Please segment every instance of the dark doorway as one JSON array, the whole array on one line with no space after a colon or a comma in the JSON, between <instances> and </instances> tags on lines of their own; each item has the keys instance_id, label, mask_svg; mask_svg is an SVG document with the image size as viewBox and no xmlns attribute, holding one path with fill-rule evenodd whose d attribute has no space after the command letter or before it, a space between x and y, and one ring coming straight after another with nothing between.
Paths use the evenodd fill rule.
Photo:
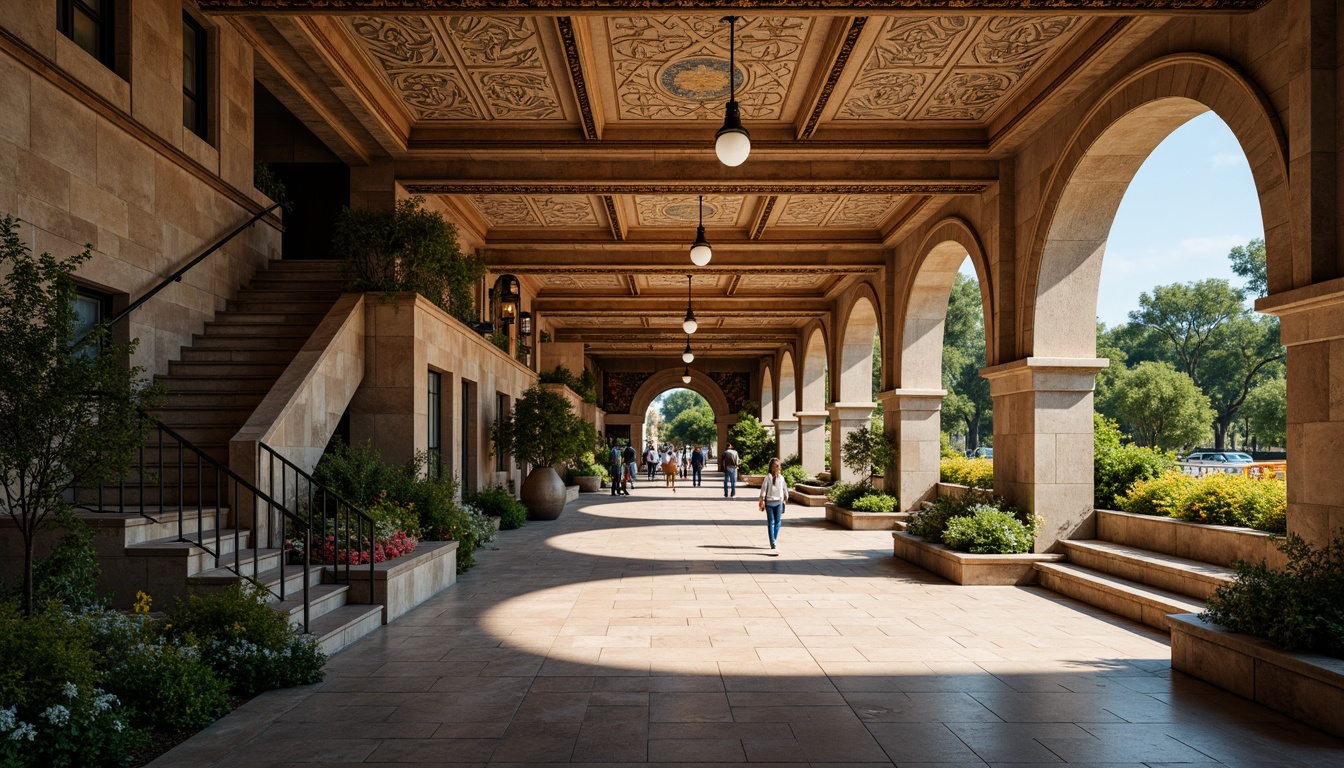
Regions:
<instances>
[{"instance_id":1,"label":"dark doorway","mask_svg":"<svg viewBox=\"0 0 1344 768\"><path fill-rule=\"evenodd\" d=\"M343 207L349 204L349 168L341 163L275 163L270 166L275 175L284 183L291 205L284 215L283 257L289 259L333 259L331 244L335 223Z\"/></svg>"}]
</instances>

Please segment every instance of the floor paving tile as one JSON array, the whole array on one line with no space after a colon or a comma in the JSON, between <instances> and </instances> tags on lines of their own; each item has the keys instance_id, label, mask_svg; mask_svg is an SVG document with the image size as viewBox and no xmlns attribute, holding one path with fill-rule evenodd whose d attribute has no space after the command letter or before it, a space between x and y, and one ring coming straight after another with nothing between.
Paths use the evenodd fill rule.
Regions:
<instances>
[{"instance_id":1,"label":"floor paving tile","mask_svg":"<svg viewBox=\"0 0 1344 768\"><path fill-rule=\"evenodd\" d=\"M323 684L263 694L159 759L152 768L330 766L599 766L733 766L959 768L1007 765L1133 768L1173 765L1278 768L1344 765L1344 742L1171 670L1168 638L1148 628L1034 587L959 587L892 557L890 533L844 531L826 523L817 510L789 509L776 553L764 548L764 531L750 491L728 501L709 483L701 489L640 486L629 499L587 494L556 520L502 533L457 584L330 660Z\"/></svg>"}]
</instances>

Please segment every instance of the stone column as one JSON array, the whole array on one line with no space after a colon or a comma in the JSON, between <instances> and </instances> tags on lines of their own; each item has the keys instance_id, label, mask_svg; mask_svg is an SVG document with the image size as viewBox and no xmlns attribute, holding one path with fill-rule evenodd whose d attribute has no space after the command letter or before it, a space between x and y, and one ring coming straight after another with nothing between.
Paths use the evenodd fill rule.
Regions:
<instances>
[{"instance_id":1,"label":"stone column","mask_svg":"<svg viewBox=\"0 0 1344 768\"><path fill-rule=\"evenodd\" d=\"M728 440L728 431L735 422L735 420L716 420L717 433L716 458L718 465L722 470L721 458L726 448Z\"/></svg>"},{"instance_id":2,"label":"stone column","mask_svg":"<svg viewBox=\"0 0 1344 768\"><path fill-rule=\"evenodd\" d=\"M898 496L902 509L907 511L919 509L921 503L934 497L940 474L941 442L941 407L946 390L926 390L899 389L881 392L877 397L883 406L885 427L889 439L897 450L893 465L886 470L885 489Z\"/></svg>"},{"instance_id":3,"label":"stone column","mask_svg":"<svg viewBox=\"0 0 1344 768\"><path fill-rule=\"evenodd\" d=\"M1019 506L1040 516L1035 552L1058 551L1060 539L1091 539L1096 534L1093 501L1093 392L1096 373L1108 365L1105 359L1081 358L1028 358L982 370L982 375L990 381L994 407L994 491Z\"/></svg>"},{"instance_id":4,"label":"stone column","mask_svg":"<svg viewBox=\"0 0 1344 768\"><path fill-rule=\"evenodd\" d=\"M800 411L795 413L798 420L799 440L799 455L804 469L813 477L825 471L825 424L828 413L824 411L811 412Z\"/></svg>"},{"instance_id":5,"label":"stone column","mask_svg":"<svg viewBox=\"0 0 1344 768\"><path fill-rule=\"evenodd\" d=\"M1339 469L1344 449L1344 280L1335 280L1272 295L1256 302L1256 310L1280 317L1282 342L1287 348L1287 453L1288 531L1298 535L1317 548L1327 544L1344 529L1344 474Z\"/></svg>"},{"instance_id":6,"label":"stone column","mask_svg":"<svg viewBox=\"0 0 1344 768\"><path fill-rule=\"evenodd\" d=\"M829 404L827 408L831 423L831 443L830 447L831 465L831 477L833 481L856 481L868 475L866 471L852 478L850 470L843 465L842 450L845 438L851 433L863 427L870 426L872 413L877 403L851 403L838 402Z\"/></svg>"},{"instance_id":7,"label":"stone column","mask_svg":"<svg viewBox=\"0 0 1344 768\"><path fill-rule=\"evenodd\" d=\"M797 455L801 457L798 433L798 420L794 418L777 418L772 422L775 429L779 457L783 460L791 455Z\"/></svg>"}]
</instances>

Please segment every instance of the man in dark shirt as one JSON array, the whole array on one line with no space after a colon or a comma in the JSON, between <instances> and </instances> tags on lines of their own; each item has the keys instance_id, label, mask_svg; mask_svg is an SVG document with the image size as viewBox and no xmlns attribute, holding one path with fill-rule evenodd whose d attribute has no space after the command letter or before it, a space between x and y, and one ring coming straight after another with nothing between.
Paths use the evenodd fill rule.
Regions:
<instances>
[{"instance_id":1,"label":"man in dark shirt","mask_svg":"<svg viewBox=\"0 0 1344 768\"><path fill-rule=\"evenodd\" d=\"M697 446L692 453L690 457L690 462L693 478L693 487L699 487L702 483L702 470L705 463L705 456L701 446Z\"/></svg>"},{"instance_id":2,"label":"man in dark shirt","mask_svg":"<svg viewBox=\"0 0 1344 768\"><path fill-rule=\"evenodd\" d=\"M721 458L721 466L724 472L724 497L736 496L737 474L740 460L738 452L734 449L732 444L728 443L726 449Z\"/></svg>"},{"instance_id":3,"label":"man in dark shirt","mask_svg":"<svg viewBox=\"0 0 1344 768\"><path fill-rule=\"evenodd\" d=\"M619 445L613 445L610 450L609 459L609 467L611 475L611 495L615 496L628 494L623 481L624 473L623 455Z\"/></svg>"},{"instance_id":4,"label":"man in dark shirt","mask_svg":"<svg viewBox=\"0 0 1344 768\"><path fill-rule=\"evenodd\" d=\"M627 479L627 485L628 489L633 490L635 486L634 482L638 474L637 453L633 447L632 443L627 442L622 454L622 458Z\"/></svg>"}]
</instances>

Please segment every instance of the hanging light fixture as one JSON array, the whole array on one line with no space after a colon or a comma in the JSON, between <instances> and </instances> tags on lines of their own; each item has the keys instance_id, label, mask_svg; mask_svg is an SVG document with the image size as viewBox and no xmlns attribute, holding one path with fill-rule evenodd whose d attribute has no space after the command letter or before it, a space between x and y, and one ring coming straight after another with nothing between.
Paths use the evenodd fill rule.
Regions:
<instances>
[{"instance_id":1,"label":"hanging light fixture","mask_svg":"<svg viewBox=\"0 0 1344 768\"><path fill-rule=\"evenodd\" d=\"M692 379L690 371L688 366L684 367L684 372L681 378L682 378L683 383L689 384Z\"/></svg>"},{"instance_id":2,"label":"hanging light fixture","mask_svg":"<svg viewBox=\"0 0 1344 768\"><path fill-rule=\"evenodd\" d=\"M686 314L683 323L683 329L688 334L694 334L698 327L698 324L692 309L691 302L691 275L687 275L688 279L688 302Z\"/></svg>"},{"instance_id":3,"label":"hanging light fixture","mask_svg":"<svg viewBox=\"0 0 1344 768\"><path fill-rule=\"evenodd\" d=\"M690 338L688 335L685 348L682 354L683 361L688 364L694 360L694 355L691 349Z\"/></svg>"},{"instance_id":4,"label":"hanging light fixture","mask_svg":"<svg viewBox=\"0 0 1344 768\"><path fill-rule=\"evenodd\" d=\"M699 198L699 223L697 231L697 236L690 250L690 258L693 264L699 267L704 267L709 263L712 257L712 249L706 238L703 222L703 194Z\"/></svg>"},{"instance_id":5,"label":"hanging light fixture","mask_svg":"<svg viewBox=\"0 0 1344 768\"><path fill-rule=\"evenodd\" d=\"M735 16L725 16L722 20L730 24L730 49L729 72L730 98L725 109L725 120L723 126L716 134L715 150L718 158L725 166L734 167L741 165L747 158L751 149L749 133L741 122L739 105L735 98L735 24L739 17Z\"/></svg>"}]
</instances>

